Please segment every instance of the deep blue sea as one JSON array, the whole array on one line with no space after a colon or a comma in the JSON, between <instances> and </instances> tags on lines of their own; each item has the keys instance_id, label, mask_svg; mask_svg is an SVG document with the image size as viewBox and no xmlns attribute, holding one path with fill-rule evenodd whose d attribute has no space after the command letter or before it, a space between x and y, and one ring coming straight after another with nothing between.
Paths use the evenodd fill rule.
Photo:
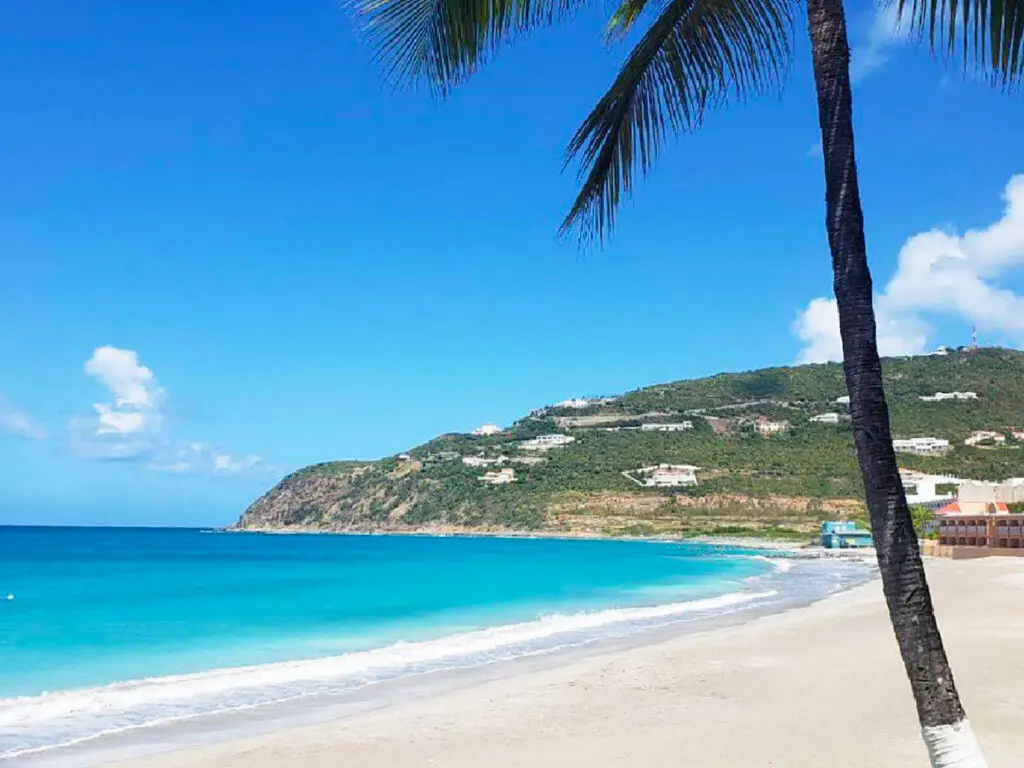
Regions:
<instances>
[{"instance_id":1,"label":"deep blue sea","mask_svg":"<svg viewBox=\"0 0 1024 768\"><path fill-rule=\"evenodd\" d=\"M349 691L412 674L484 664L752 608L815 598L866 578L866 569L852 563L771 559L754 552L680 543L450 537L231 534L181 529L39 528L0 528L0 758L24 755L152 724Z\"/></svg>"}]
</instances>

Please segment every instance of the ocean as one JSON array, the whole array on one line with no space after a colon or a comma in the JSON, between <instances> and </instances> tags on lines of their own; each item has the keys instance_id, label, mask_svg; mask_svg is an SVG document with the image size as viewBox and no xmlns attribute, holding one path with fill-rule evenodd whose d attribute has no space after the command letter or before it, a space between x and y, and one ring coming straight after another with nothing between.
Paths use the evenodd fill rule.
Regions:
<instances>
[{"instance_id":1,"label":"ocean","mask_svg":"<svg viewBox=\"0 0 1024 768\"><path fill-rule=\"evenodd\" d=\"M408 677L487 665L640 634L660 627L687 626L741 611L775 610L815 599L870 578L869 566L848 560L765 557L763 552L686 543L509 538L255 534L174 529L56 528L0 528L0 758L24 758L172 722L201 722L203 717L337 697Z\"/></svg>"}]
</instances>

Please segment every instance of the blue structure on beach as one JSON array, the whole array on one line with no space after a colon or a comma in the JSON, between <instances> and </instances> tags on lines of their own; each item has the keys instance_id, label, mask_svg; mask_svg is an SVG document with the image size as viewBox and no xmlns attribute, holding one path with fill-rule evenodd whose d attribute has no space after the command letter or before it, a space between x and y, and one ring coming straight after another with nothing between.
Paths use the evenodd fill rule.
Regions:
<instances>
[{"instance_id":1,"label":"blue structure on beach","mask_svg":"<svg viewBox=\"0 0 1024 768\"><path fill-rule=\"evenodd\" d=\"M821 543L823 547L831 549L854 548L873 547L872 532L857 528L856 522L844 521L822 521L821 526Z\"/></svg>"}]
</instances>

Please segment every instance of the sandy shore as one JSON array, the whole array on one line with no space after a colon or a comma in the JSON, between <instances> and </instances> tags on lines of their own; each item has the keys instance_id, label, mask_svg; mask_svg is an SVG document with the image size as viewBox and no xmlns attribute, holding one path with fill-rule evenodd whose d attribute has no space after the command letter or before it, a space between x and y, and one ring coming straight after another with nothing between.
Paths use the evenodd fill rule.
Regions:
<instances>
[{"instance_id":1,"label":"sandy shore","mask_svg":"<svg viewBox=\"0 0 1024 768\"><path fill-rule=\"evenodd\" d=\"M742 624L646 646L577 659L555 669L537 670L330 723L289 729L254 738L212 745L119 764L124 768L274 768L281 766L385 768L432 766L448 768L620 768L624 766L875 767L927 766L909 690L886 616L878 581L811 606ZM1024 742L1024 558L990 559L978 561L931 560L928 565L937 611L962 697L992 768L1020 766Z\"/></svg>"}]
</instances>

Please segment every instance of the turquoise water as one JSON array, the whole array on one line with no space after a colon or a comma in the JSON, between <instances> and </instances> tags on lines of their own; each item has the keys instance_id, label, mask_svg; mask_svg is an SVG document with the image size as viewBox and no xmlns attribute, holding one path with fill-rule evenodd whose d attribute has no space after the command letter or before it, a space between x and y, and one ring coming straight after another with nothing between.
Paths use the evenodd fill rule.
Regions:
<instances>
[{"instance_id":1,"label":"turquoise water","mask_svg":"<svg viewBox=\"0 0 1024 768\"><path fill-rule=\"evenodd\" d=\"M354 689L407 674L495 661L777 599L785 571L750 553L683 544L496 538L226 534L180 529L0 528L0 598L0 631L0 758L151 723Z\"/></svg>"}]
</instances>

